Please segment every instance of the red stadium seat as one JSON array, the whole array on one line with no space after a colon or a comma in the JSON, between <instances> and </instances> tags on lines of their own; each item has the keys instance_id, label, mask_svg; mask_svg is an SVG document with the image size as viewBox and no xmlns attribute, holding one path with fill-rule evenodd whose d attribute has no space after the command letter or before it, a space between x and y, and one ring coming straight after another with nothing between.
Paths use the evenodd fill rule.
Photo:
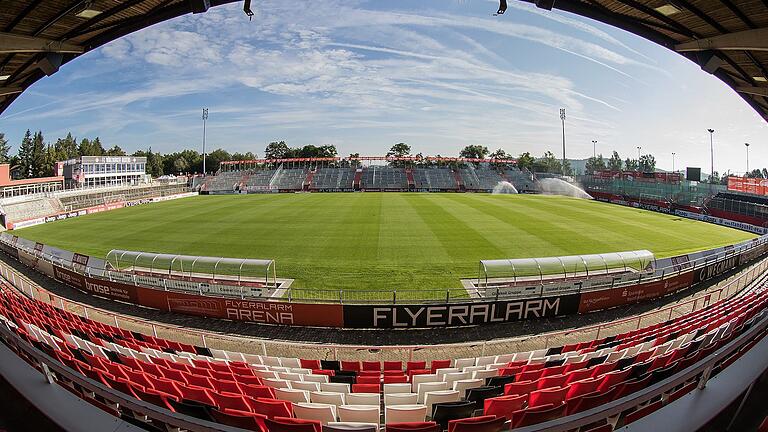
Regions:
<instances>
[{"instance_id":1,"label":"red stadium seat","mask_svg":"<svg viewBox=\"0 0 768 432\"><path fill-rule=\"evenodd\" d=\"M541 389L564 386L568 377L567 375L552 375L554 376L543 377L538 380L538 384L537 388Z\"/></svg>"},{"instance_id":2,"label":"red stadium seat","mask_svg":"<svg viewBox=\"0 0 768 432\"><path fill-rule=\"evenodd\" d=\"M344 371L352 371L359 372L361 369L360 362L358 361L343 361L342 359L341 364L341 370Z\"/></svg>"},{"instance_id":3,"label":"red stadium seat","mask_svg":"<svg viewBox=\"0 0 768 432\"><path fill-rule=\"evenodd\" d=\"M632 370L627 368L623 370L613 371L606 374L601 378L601 382L597 390L603 392L604 392L617 385L625 381L628 377Z\"/></svg>"},{"instance_id":4,"label":"red stadium seat","mask_svg":"<svg viewBox=\"0 0 768 432\"><path fill-rule=\"evenodd\" d=\"M275 393L274 388L268 386L262 385L256 385L244 384L240 386L242 390L245 395L255 399L258 398L262 398L275 399Z\"/></svg>"},{"instance_id":5,"label":"red stadium seat","mask_svg":"<svg viewBox=\"0 0 768 432\"><path fill-rule=\"evenodd\" d=\"M503 428L506 421L505 417L489 416L481 416L483 417L478 417L450 420L448 423L448 432L499 432Z\"/></svg>"},{"instance_id":6,"label":"red stadium seat","mask_svg":"<svg viewBox=\"0 0 768 432\"><path fill-rule=\"evenodd\" d=\"M542 371L541 378L545 377L559 375L564 374L569 365L562 365L560 366L548 367L543 369Z\"/></svg>"},{"instance_id":7,"label":"red stadium seat","mask_svg":"<svg viewBox=\"0 0 768 432\"><path fill-rule=\"evenodd\" d=\"M435 373L437 369L448 368L451 366L451 360L432 360L430 369L433 374Z\"/></svg>"},{"instance_id":8,"label":"red stadium seat","mask_svg":"<svg viewBox=\"0 0 768 432\"><path fill-rule=\"evenodd\" d=\"M253 431L266 432L268 431L265 424L266 416L258 414L233 410L220 411L214 408L211 412L211 417L217 422L226 425Z\"/></svg>"},{"instance_id":9,"label":"red stadium seat","mask_svg":"<svg viewBox=\"0 0 768 432\"><path fill-rule=\"evenodd\" d=\"M214 393L210 394L214 400L214 404L219 410L230 409L247 412L252 412L251 403L242 395L228 394Z\"/></svg>"},{"instance_id":10,"label":"red stadium seat","mask_svg":"<svg viewBox=\"0 0 768 432\"><path fill-rule=\"evenodd\" d=\"M505 384L504 389L504 395L526 395L537 389L538 383L535 381L521 381L519 382L514 382Z\"/></svg>"},{"instance_id":11,"label":"red stadium seat","mask_svg":"<svg viewBox=\"0 0 768 432\"><path fill-rule=\"evenodd\" d=\"M605 392L595 392L570 399L567 402L567 411L568 415L575 413L584 411L598 407L616 399L617 390L615 387Z\"/></svg>"},{"instance_id":12,"label":"red stadium seat","mask_svg":"<svg viewBox=\"0 0 768 432\"><path fill-rule=\"evenodd\" d=\"M406 364L406 371L408 372L416 370L426 370L426 361L408 361Z\"/></svg>"},{"instance_id":13,"label":"red stadium seat","mask_svg":"<svg viewBox=\"0 0 768 432\"><path fill-rule=\"evenodd\" d=\"M392 376L385 375L383 380L384 384L399 383L405 383L409 382L409 380L407 376L403 375L390 375Z\"/></svg>"},{"instance_id":14,"label":"red stadium seat","mask_svg":"<svg viewBox=\"0 0 768 432\"><path fill-rule=\"evenodd\" d=\"M550 388L538 390L531 392L529 396L528 405L529 408L533 408L548 405L557 406L564 403L566 395L570 387L564 387L562 388Z\"/></svg>"},{"instance_id":15,"label":"red stadium seat","mask_svg":"<svg viewBox=\"0 0 768 432\"><path fill-rule=\"evenodd\" d=\"M266 419L265 423L269 432L322 432L322 423L318 420L308 420L285 417L276 417L273 419Z\"/></svg>"},{"instance_id":16,"label":"red stadium seat","mask_svg":"<svg viewBox=\"0 0 768 432\"><path fill-rule=\"evenodd\" d=\"M629 424L658 410L663 406L661 401L657 401L640 408L633 412L626 415L625 420L625 424Z\"/></svg>"},{"instance_id":17,"label":"red stadium seat","mask_svg":"<svg viewBox=\"0 0 768 432\"><path fill-rule=\"evenodd\" d=\"M507 420L511 420L513 412L520 410L524 407L528 399L528 394L516 396L503 396L485 399L484 402L484 408L483 415L493 415L506 418Z\"/></svg>"},{"instance_id":18,"label":"red stadium seat","mask_svg":"<svg viewBox=\"0 0 768 432\"><path fill-rule=\"evenodd\" d=\"M301 368L309 369L313 370L318 369L322 369L321 364L319 360L315 360L299 359Z\"/></svg>"},{"instance_id":19,"label":"red stadium seat","mask_svg":"<svg viewBox=\"0 0 768 432\"><path fill-rule=\"evenodd\" d=\"M212 381L215 391L220 393L239 394L243 393L240 387L237 382L233 381L217 380Z\"/></svg>"},{"instance_id":20,"label":"red stadium seat","mask_svg":"<svg viewBox=\"0 0 768 432\"><path fill-rule=\"evenodd\" d=\"M377 361L363 361L362 364L362 370L365 371L380 371L382 370L381 363Z\"/></svg>"},{"instance_id":21,"label":"red stadium seat","mask_svg":"<svg viewBox=\"0 0 768 432\"><path fill-rule=\"evenodd\" d=\"M262 414L269 418L282 417L293 417L293 407L291 402L277 399L257 398L252 404L253 411L258 414Z\"/></svg>"},{"instance_id":22,"label":"red stadium seat","mask_svg":"<svg viewBox=\"0 0 768 432\"><path fill-rule=\"evenodd\" d=\"M421 422L399 423L394 423L386 424L385 428L385 432L439 432L440 428L436 422L430 422Z\"/></svg>"},{"instance_id":23,"label":"red stadium seat","mask_svg":"<svg viewBox=\"0 0 768 432\"><path fill-rule=\"evenodd\" d=\"M196 375L194 374L190 374L186 376L187 383L191 386L202 388L210 389L214 389L214 386L211 381L209 377Z\"/></svg>"},{"instance_id":24,"label":"red stadium seat","mask_svg":"<svg viewBox=\"0 0 768 432\"><path fill-rule=\"evenodd\" d=\"M352 393L380 393L380 384L352 384Z\"/></svg>"},{"instance_id":25,"label":"red stadium seat","mask_svg":"<svg viewBox=\"0 0 768 432\"><path fill-rule=\"evenodd\" d=\"M394 371L392 370L402 371L402 362L400 361L384 361L383 364L383 369L386 371Z\"/></svg>"},{"instance_id":26,"label":"red stadium seat","mask_svg":"<svg viewBox=\"0 0 768 432\"><path fill-rule=\"evenodd\" d=\"M182 399L196 402L201 403L212 406L216 405L215 404L210 390L197 387L186 387L180 389L182 393Z\"/></svg>"},{"instance_id":27,"label":"red stadium seat","mask_svg":"<svg viewBox=\"0 0 768 432\"><path fill-rule=\"evenodd\" d=\"M358 376L356 382L358 384L377 384L377 385L381 382L381 378L379 374L375 376Z\"/></svg>"},{"instance_id":28,"label":"red stadium seat","mask_svg":"<svg viewBox=\"0 0 768 432\"><path fill-rule=\"evenodd\" d=\"M598 386L601 384L602 380L598 379L589 379L585 380L579 381L569 384L569 389L566 395L566 400L578 397L598 391Z\"/></svg>"},{"instance_id":29,"label":"red stadium seat","mask_svg":"<svg viewBox=\"0 0 768 432\"><path fill-rule=\"evenodd\" d=\"M540 423L560 418L565 415L566 405L562 404L561 405L554 407L547 406L535 408L529 408L519 411L514 414L513 427L516 428Z\"/></svg>"}]
</instances>

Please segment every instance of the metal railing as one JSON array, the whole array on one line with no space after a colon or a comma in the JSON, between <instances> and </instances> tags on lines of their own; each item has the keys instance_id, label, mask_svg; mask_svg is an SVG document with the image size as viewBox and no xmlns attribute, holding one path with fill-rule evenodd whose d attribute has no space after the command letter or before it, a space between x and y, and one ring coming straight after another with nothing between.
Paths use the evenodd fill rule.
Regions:
<instances>
[{"instance_id":1,"label":"metal railing","mask_svg":"<svg viewBox=\"0 0 768 432\"><path fill-rule=\"evenodd\" d=\"M716 367L746 345L761 338L768 328L768 314L762 313L753 320L751 326L705 358L672 376L639 391L589 410L546 422L516 429L520 432L564 432L608 418L622 415L632 409L690 383L697 382L697 389L703 389L706 385ZM79 374L19 337L4 325L0 325L0 335L5 343L20 353L43 374L50 384L57 382L72 383L91 395L98 397L122 412L137 413L153 424L163 424L191 431L205 432L219 430L229 432L237 432L241 429L202 420L176 413L152 404L138 400Z\"/></svg>"},{"instance_id":2,"label":"metal railing","mask_svg":"<svg viewBox=\"0 0 768 432\"><path fill-rule=\"evenodd\" d=\"M558 346L606 337L667 321L674 317L700 310L720 300L729 298L740 292L768 271L768 257L699 295L689 299L640 314L608 322L527 336L463 343L427 345L394 345L390 346L301 343L282 341L262 340L211 331L199 331L180 326L169 325L119 314L53 295L5 263L0 260L0 274L15 288L27 296L73 313L120 328L199 346L281 357L340 359L419 360L433 358L458 358L479 356L505 354Z\"/></svg>"},{"instance_id":3,"label":"metal railing","mask_svg":"<svg viewBox=\"0 0 768 432\"><path fill-rule=\"evenodd\" d=\"M729 260L742 254L758 251L768 243L768 236L763 236L753 243L728 250L717 249L716 252L679 264L673 264L650 271L607 277L581 280L589 286L558 280L532 285L524 290L522 285L515 287L515 291L498 286L492 287L476 287L470 290L475 296L471 296L467 288L419 289L372 290L360 290L297 288L292 287L276 290L274 286L266 286L264 290L245 288L239 285L227 285L222 283L218 290L206 283L189 283L183 286L177 281L167 282L158 277L156 284L143 283L149 276L138 278L133 274L130 282L112 275L110 271L99 268L86 267L84 271L61 258L36 250L4 242L8 245L56 265L94 277L110 280L117 280L146 288L170 291L191 292L218 297L237 298L257 298L266 300L307 303L326 303L357 304L376 303L407 304L411 302L440 304L462 302L540 298L550 295L562 295L621 288L658 281ZM280 293L281 296L270 295L265 293Z\"/></svg>"}]
</instances>

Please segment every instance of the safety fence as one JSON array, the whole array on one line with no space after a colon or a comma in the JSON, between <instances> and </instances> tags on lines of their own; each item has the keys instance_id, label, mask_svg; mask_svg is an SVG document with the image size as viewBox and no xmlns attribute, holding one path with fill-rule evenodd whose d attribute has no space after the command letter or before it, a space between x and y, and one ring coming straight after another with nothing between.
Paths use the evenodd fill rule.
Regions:
<instances>
[{"instance_id":1,"label":"safety fence","mask_svg":"<svg viewBox=\"0 0 768 432\"><path fill-rule=\"evenodd\" d=\"M669 305L633 316L587 326L518 337L463 343L424 345L378 346L372 345L350 345L304 342L300 343L258 339L209 331L199 331L186 327L160 323L120 314L63 298L52 294L4 262L0 261L0 274L13 286L27 296L79 315L124 329L189 344L205 347L281 357L332 359L391 360L426 360L440 358L459 358L505 354L566 345L615 335L666 321L678 316L702 309L715 302L735 295L755 282L765 277L768 270L768 257L694 296Z\"/></svg>"}]
</instances>

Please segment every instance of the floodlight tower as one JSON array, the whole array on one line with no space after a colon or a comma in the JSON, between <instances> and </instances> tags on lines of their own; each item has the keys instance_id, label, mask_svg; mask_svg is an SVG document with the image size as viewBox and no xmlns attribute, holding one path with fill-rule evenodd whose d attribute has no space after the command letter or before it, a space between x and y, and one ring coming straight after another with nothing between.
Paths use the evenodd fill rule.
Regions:
<instances>
[{"instance_id":1,"label":"floodlight tower","mask_svg":"<svg viewBox=\"0 0 768 432\"><path fill-rule=\"evenodd\" d=\"M566 174L565 170L566 162L566 145L565 126L566 112L565 108L560 108L560 117L562 124L562 140L563 146L562 169L562 174L564 175Z\"/></svg>"},{"instance_id":2,"label":"floodlight tower","mask_svg":"<svg viewBox=\"0 0 768 432\"><path fill-rule=\"evenodd\" d=\"M676 153L674 152L672 152L672 172L675 173L675 157Z\"/></svg>"},{"instance_id":3,"label":"floodlight tower","mask_svg":"<svg viewBox=\"0 0 768 432\"><path fill-rule=\"evenodd\" d=\"M596 140L592 140L593 146L593 158L596 158L596 145L598 141Z\"/></svg>"},{"instance_id":4,"label":"floodlight tower","mask_svg":"<svg viewBox=\"0 0 768 432\"><path fill-rule=\"evenodd\" d=\"M711 161L711 165L710 182L712 182L714 178L714 166L713 145L713 134L715 130L710 128L706 130L710 133L710 145Z\"/></svg>"},{"instance_id":5,"label":"floodlight tower","mask_svg":"<svg viewBox=\"0 0 768 432\"><path fill-rule=\"evenodd\" d=\"M206 174L206 153L205 149L206 139L206 124L208 117L208 112L209 112L208 108L202 108L203 131L202 147L203 159L203 176L207 175Z\"/></svg>"},{"instance_id":6,"label":"floodlight tower","mask_svg":"<svg viewBox=\"0 0 768 432\"><path fill-rule=\"evenodd\" d=\"M745 143L746 151L746 174L749 174L749 148L750 144L749 143Z\"/></svg>"}]
</instances>

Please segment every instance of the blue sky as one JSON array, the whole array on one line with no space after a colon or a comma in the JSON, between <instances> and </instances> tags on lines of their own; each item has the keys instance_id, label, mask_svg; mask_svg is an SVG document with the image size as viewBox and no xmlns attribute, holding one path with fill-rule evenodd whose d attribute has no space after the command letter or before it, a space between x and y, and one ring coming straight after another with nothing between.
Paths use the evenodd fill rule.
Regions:
<instances>
[{"instance_id":1,"label":"blue sky","mask_svg":"<svg viewBox=\"0 0 768 432\"><path fill-rule=\"evenodd\" d=\"M291 145L335 144L341 153L382 154L394 143L403 141L424 154L455 155L466 144L482 144L518 155L522 151L561 153L560 106L567 109L568 158L591 157L593 139L598 140L598 152L636 157L637 147L656 156L659 167L671 169L671 153L676 151L676 166L700 166L709 172L709 128L715 128L715 170L744 171L746 142L750 142L750 167L767 166L768 126L745 102L721 82L678 55L631 34L565 12L547 11L513 1L504 17L490 16L498 2L489 0L318 0L302 2L263 0L254 3L256 15L250 23L238 3L212 9L201 15L187 16L140 31L83 56L27 90L0 118L0 128L16 148L26 128L41 129L49 140L71 131L77 136L100 136L105 146L117 144L129 151L150 147L163 152L200 147L202 128L199 109L209 106L208 147L261 154L267 142L284 138Z\"/></svg>"}]
</instances>

